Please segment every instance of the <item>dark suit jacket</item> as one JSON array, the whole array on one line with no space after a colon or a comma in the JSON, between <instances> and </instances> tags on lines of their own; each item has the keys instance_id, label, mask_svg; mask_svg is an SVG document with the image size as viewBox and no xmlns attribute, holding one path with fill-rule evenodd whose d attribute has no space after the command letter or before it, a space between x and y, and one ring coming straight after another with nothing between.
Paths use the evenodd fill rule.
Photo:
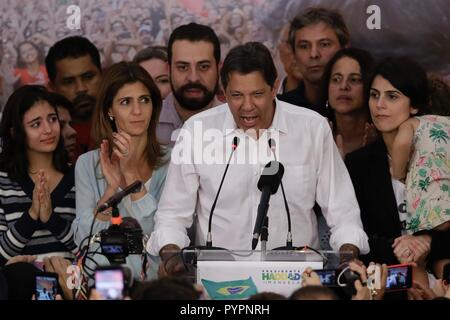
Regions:
<instances>
[{"instance_id":1,"label":"dark suit jacket","mask_svg":"<svg viewBox=\"0 0 450 320\"><path fill-rule=\"evenodd\" d=\"M395 264L399 263L393 252L392 246L393 240L401 235L401 225L396 201L392 185L387 156L387 149L381 138L374 143L347 155L346 158L346 165L353 183L356 195L361 211L361 218L364 229L369 238L370 254L361 257L366 265L371 261L389 264ZM427 260L430 262L441 259L450 258L450 230L438 232L440 231L429 230L416 233L416 235L423 234L429 234L432 238L430 253Z\"/></svg>"},{"instance_id":2,"label":"dark suit jacket","mask_svg":"<svg viewBox=\"0 0 450 320\"><path fill-rule=\"evenodd\" d=\"M392 245L395 238L401 236L401 225L395 196L392 185L387 156L387 150L382 138L375 142L346 156L346 164L353 183L356 195L361 211L361 217L364 229L369 238L370 253L362 258L366 264L371 261L389 264L394 264L399 263L393 252Z\"/></svg>"},{"instance_id":3,"label":"dark suit jacket","mask_svg":"<svg viewBox=\"0 0 450 320\"><path fill-rule=\"evenodd\" d=\"M315 111L322 115L326 117L328 113L324 105L317 106L312 104L306 99L304 83L302 81L299 86L295 89L284 93L277 96L279 100L289 103L302 107Z\"/></svg>"}]
</instances>

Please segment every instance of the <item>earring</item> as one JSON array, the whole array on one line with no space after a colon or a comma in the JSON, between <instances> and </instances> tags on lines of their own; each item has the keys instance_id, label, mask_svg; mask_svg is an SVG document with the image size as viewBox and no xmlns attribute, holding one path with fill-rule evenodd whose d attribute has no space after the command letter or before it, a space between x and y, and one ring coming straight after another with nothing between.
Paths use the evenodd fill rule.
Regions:
<instances>
[{"instance_id":1,"label":"earring","mask_svg":"<svg viewBox=\"0 0 450 320\"><path fill-rule=\"evenodd\" d=\"M327 99L325 106L325 107L328 111L329 107L329 103Z\"/></svg>"},{"instance_id":2,"label":"earring","mask_svg":"<svg viewBox=\"0 0 450 320\"><path fill-rule=\"evenodd\" d=\"M109 115L109 119L112 121L114 121L114 117L111 115Z\"/></svg>"}]
</instances>

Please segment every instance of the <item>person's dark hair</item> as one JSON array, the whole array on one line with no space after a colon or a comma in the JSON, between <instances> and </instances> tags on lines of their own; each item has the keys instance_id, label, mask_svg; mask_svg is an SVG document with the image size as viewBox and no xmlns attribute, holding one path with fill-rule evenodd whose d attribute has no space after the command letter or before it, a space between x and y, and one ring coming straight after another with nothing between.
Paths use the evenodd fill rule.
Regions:
<instances>
[{"instance_id":1,"label":"person's dark hair","mask_svg":"<svg viewBox=\"0 0 450 320\"><path fill-rule=\"evenodd\" d=\"M376 64L368 80L369 82L365 95L365 101L369 101L370 91L371 86L375 77L380 76L390 82L393 87L394 87L410 99L411 106L418 109L417 115L421 115L429 113L429 96L428 81L426 73L422 67L416 62L408 57L397 57L395 58L385 58Z\"/></svg>"},{"instance_id":2,"label":"person's dark hair","mask_svg":"<svg viewBox=\"0 0 450 320\"><path fill-rule=\"evenodd\" d=\"M168 62L167 48L163 46L153 46L143 49L137 53L133 59L133 62L138 64L145 61L153 59L157 59L161 60L165 62Z\"/></svg>"},{"instance_id":3,"label":"person's dark hair","mask_svg":"<svg viewBox=\"0 0 450 320\"><path fill-rule=\"evenodd\" d=\"M450 116L450 86L443 80L437 76L430 76L429 79L429 90L430 100L429 105L430 113L437 115L446 116Z\"/></svg>"},{"instance_id":4,"label":"person's dark hair","mask_svg":"<svg viewBox=\"0 0 450 320\"><path fill-rule=\"evenodd\" d=\"M328 93L332 70L335 64L341 59L345 57L350 58L354 60L359 63L363 83L364 93L370 85L369 80L373 66L374 66L374 60L372 56L368 51L362 49L351 47L353 48L348 48L340 49L332 58L327 64L324 70L321 82L320 103L321 106L325 106L329 98ZM325 114L330 121L335 125L335 115L334 110L330 107L325 110ZM364 107L369 114L368 106L365 102L363 107Z\"/></svg>"},{"instance_id":5,"label":"person's dark hair","mask_svg":"<svg viewBox=\"0 0 450 320\"><path fill-rule=\"evenodd\" d=\"M131 298L134 300L197 300L201 295L187 279L179 277L165 277L157 280L141 283L132 294Z\"/></svg>"},{"instance_id":6,"label":"person's dark hair","mask_svg":"<svg viewBox=\"0 0 450 320\"><path fill-rule=\"evenodd\" d=\"M1 143L2 149L0 155L0 166L2 170L6 171L11 179L22 179L28 175L28 168L29 164L26 151L26 143L27 139L25 130L23 124L23 118L25 113L38 102L45 101L49 103L57 112L56 106L52 94L45 87L37 85L26 85L16 90L9 98L4 108L0 126L0 136L2 139ZM68 160L64 145L63 137L60 132L59 142L53 154L53 166L60 172L65 173L68 168Z\"/></svg>"},{"instance_id":7,"label":"person's dark hair","mask_svg":"<svg viewBox=\"0 0 450 320\"><path fill-rule=\"evenodd\" d=\"M0 269L0 300L8 300L8 284L6 279Z\"/></svg>"},{"instance_id":8,"label":"person's dark hair","mask_svg":"<svg viewBox=\"0 0 450 320\"><path fill-rule=\"evenodd\" d=\"M273 292L260 292L249 297L248 300L286 300L288 299L284 296L280 294Z\"/></svg>"},{"instance_id":9,"label":"person's dark hair","mask_svg":"<svg viewBox=\"0 0 450 320\"><path fill-rule=\"evenodd\" d=\"M255 71L260 72L267 84L272 88L274 85L277 78L277 71L270 52L262 43L256 42L249 42L245 44L237 46L230 50L224 61L220 72L222 84L225 90L228 84L229 77L232 72L236 72L245 75Z\"/></svg>"},{"instance_id":10,"label":"person's dark hair","mask_svg":"<svg viewBox=\"0 0 450 320\"><path fill-rule=\"evenodd\" d=\"M20 52L20 50L21 46L25 44L29 44L36 50L37 54L37 59L40 65L41 64L42 64L44 60L44 56L42 50L34 43L30 41L22 41L17 47L17 67L20 68L26 68L26 64L22 59Z\"/></svg>"},{"instance_id":11,"label":"person's dark hair","mask_svg":"<svg viewBox=\"0 0 450 320\"><path fill-rule=\"evenodd\" d=\"M119 90L125 85L140 82L149 90L152 103L152 111L151 118L148 130L148 140L146 149L146 153L149 165L153 168L156 168L163 164L163 159L164 153L156 137L156 128L161 110L162 106L162 99L158 88L146 70L136 63L123 61L112 65L105 71L100 84L97 97L93 119L92 137L99 147L103 139L108 139L110 144L113 145L112 136L114 129L114 123L109 119L108 112L112 106L114 98Z\"/></svg>"},{"instance_id":12,"label":"person's dark hair","mask_svg":"<svg viewBox=\"0 0 450 320\"><path fill-rule=\"evenodd\" d=\"M330 300L338 300L337 296L335 295L331 289L323 286L308 286L300 288L293 292L289 298L289 300L322 300L322 298L326 298Z\"/></svg>"},{"instance_id":13,"label":"person's dark hair","mask_svg":"<svg viewBox=\"0 0 450 320\"><path fill-rule=\"evenodd\" d=\"M295 53L295 32L307 26L314 25L322 22L333 28L335 32L342 48L348 45L350 36L349 31L342 16L338 11L319 7L312 7L298 15L291 21L289 33L289 41Z\"/></svg>"},{"instance_id":14,"label":"person's dark hair","mask_svg":"<svg viewBox=\"0 0 450 320\"><path fill-rule=\"evenodd\" d=\"M57 61L67 58L79 58L88 55L90 56L93 64L101 71L101 63L100 56L99 52L97 48L91 41L86 38L79 36L70 36L72 37L67 37L55 43L49 50L47 55L45 59L45 63L48 75L50 81L54 82L56 78L56 65Z\"/></svg>"},{"instance_id":15,"label":"person's dark hair","mask_svg":"<svg viewBox=\"0 0 450 320\"><path fill-rule=\"evenodd\" d=\"M74 107L73 105L65 96L55 93L52 92L51 94L54 102L54 105L58 107L61 107L69 111L69 112L72 116L73 109Z\"/></svg>"},{"instance_id":16,"label":"person's dark hair","mask_svg":"<svg viewBox=\"0 0 450 320\"><path fill-rule=\"evenodd\" d=\"M19 262L6 265L1 271L3 275L7 282L8 288L8 300L31 300L32 296L35 292L35 278L39 271L33 264L25 262Z\"/></svg>"},{"instance_id":17,"label":"person's dark hair","mask_svg":"<svg viewBox=\"0 0 450 320\"><path fill-rule=\"evenodd\" d=\"M187 40L193 42L204 41L208 42L212 44L214 49L214 55L217 65L220 63L221 56L220 53L220 43L218 38L216 34L212 28L208 26L191 22L191 23L177 27L170 35L167 48L168 58L169 65L171 65L173 45L174 42L178 40Z\"/></svg>"}]
</instances>

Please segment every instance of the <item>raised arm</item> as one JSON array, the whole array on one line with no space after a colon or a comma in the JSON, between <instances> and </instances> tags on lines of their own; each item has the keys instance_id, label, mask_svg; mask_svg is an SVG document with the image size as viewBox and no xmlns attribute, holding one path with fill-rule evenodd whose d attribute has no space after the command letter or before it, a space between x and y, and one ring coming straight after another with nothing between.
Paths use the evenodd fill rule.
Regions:
<instances>
[{"instance_id":1,"label":"raised arm","mask_svg":"<svg viewBox=\"0 0 450 320\"><path fill-rule=\"evenodd\" d=\"M13 257L21 254L23 249L31 238L38 227L39 213L39 205L37 193L38 191L36 186L33 192L32 204L30 208L22 213L16 221L12 223L8 223L6 216L8 211L5 212L5 205L0 197L0 266L5 264L10 259ZM11 192L15 191L9 191L11 196Z\"/></svg>"},{"instance_id":2,"label":"raised arm","mask_svg":"<svg viewBox=\"0 0 450 320\"><path fill-rule=\"evenodd\" d=\"M96 162L95 157L89 157L89 154L85 154L79 158L76 164L75 171L76 201L76 217L72 224L72 228L74 232L74 237L75 243L79 246L82 241L89 235L90 227L94 218L94 211L97 206L97 201L101 198L100 189L100 185L105 182L97 178L95 170ZM100 216L94 223L93 234L102 229L108 228L110 224L109 219L103 218Z\"/></svg>"},{"instance_id":3,"label":"raised arm","mask_svg":"<svg viewBox=\"0 0 450 320\"><path fill-rule=\"evenodd\" d=\"M393 143L392 154L392 174L395 179L400 180L405 179L411 151L413 138L414 134L414 123L419 120L411 118L406 121L399 126L398 132L395 138Z\"/></svg>"}]
</instances>

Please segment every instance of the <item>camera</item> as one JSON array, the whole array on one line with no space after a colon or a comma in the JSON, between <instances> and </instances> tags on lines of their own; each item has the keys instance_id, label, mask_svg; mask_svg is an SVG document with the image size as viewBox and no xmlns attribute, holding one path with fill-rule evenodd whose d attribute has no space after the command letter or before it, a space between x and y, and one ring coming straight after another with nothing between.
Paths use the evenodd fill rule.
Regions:
<instances>
[{"instance_id":1,"label":"camera","mask_svg":"<svg viewBox=\"0 0 450 320\"><path fill-rule=\"evenodd\" d=\"M322 285L329 287L342 287L345 292L350 296L354 295L356 294L356 290L353 283L357 280L361 280L359 275L348 268L348 267L343 269L334 269L314 270L314 272L318 274L320 278Z\"/></svg>"},{"instance_id":2,"label":"camera","mask_svg":"<svg viewBox=\"0 0 450 320\"><path fill-rule=\"evenodd\" d=\"M122 268L117 266L106 266L102 267L98 267L95 272L95 287L97 291L103 299L108 300L119 300L123 299L125 288L126 290L124 272Z\"/></svg>"},{"instance_id":3,"label":"camera","mask_svg":"<svg viewBox=\"0 0 450 320\"><path fill-rule=\"evenodd\" d=\"M120 224L122 225L112 225L107 229L100 231L100 244L103 255L107 257L108 261L112 264L124 264L127 256L131 254L142 254L144 250L143 237L143 233L141 228Z\"/></svg>"},{"instance_id":4,"label":"camera","mask_svg":"<svg viewBox=\"0 0 450 320\"><path fill-rule=\"evenodd\" d=\"M56 273L46 272L38 272L35 277L35 294L36 300L55 300L56 296L59 292L58 276Z\"/></svg>"},{"instance_id":5,"label":"camera","mask_svg":"<svg viewBox=\"0 0 450 320\"><path fill-rule=\"evenodd\" d=\"M412 287L412 265L401 264L397 265L388 266L388 273L386 285L386 290L393 291L401 290L405 290Z\"/></svg>"},{"instance_id":6,"label":"camera","mask_svg":"<svg viewBox=\"0 0 450 320\"><path fill-rule=\"evenodd\" d=\"M332 269L325 269L323 270L314 270L315 273L317 273L323 286L332 287L337 287L337 280L336 271L338 270Z\"/></svg>"}]
</instances>

